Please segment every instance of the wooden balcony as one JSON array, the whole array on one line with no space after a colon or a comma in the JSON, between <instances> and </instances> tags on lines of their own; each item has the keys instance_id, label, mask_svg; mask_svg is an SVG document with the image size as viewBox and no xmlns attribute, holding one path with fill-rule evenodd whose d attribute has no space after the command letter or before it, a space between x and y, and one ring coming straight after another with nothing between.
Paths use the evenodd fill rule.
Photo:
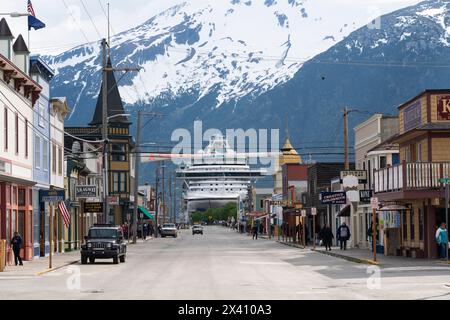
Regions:
<instances>
[{"instance_id":1,"label":"wooden balcony","mask_svg":"<svg viewBox=\"0 0 450 320\"><path fill-rule=\"evenodd\" d=\"M443 186L439 181L440 178L450 177L450 163L433 163L425 162L410 163L404 162L401 164L374 171L374 190L377 196L389 193L395 193L402 198L408 198L408 196L419 197L439 197L441 193ZM384 198L393 198L388 196Z\"/></svg>"}]
</instances>

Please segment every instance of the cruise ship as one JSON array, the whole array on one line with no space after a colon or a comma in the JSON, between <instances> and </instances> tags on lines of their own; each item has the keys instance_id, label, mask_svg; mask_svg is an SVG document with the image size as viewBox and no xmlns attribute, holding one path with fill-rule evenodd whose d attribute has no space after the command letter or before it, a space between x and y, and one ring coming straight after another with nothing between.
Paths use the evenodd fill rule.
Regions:
<instances>
[{"instance_id":1,"label":"cruise ship","mask_svg":"<svg viewBox=\"0 0 450 320\"><path fill-rule=\"evenodd\" d=\"M210 138L209 145L204 149L195 154L190 164L180 167L177 171L178 178L184 180L183 187L183 197L184 209L188 216L193 212L210 208L219 207L229 202L234 202L243 201L247 198L249 185L250 186L252 181L267 174L265 169L251 169L248 163L248 157L244 154L239 154L230 148L228 141L221 135L215 135Z\"/></svg>"}]
</instances>

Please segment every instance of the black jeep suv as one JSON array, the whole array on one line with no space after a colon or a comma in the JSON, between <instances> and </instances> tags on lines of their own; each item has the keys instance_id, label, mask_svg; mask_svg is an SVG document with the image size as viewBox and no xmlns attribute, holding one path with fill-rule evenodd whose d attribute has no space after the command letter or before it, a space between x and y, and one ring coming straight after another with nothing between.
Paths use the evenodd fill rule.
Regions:
<instances>
[{"instance_id":1,"label":"black jeep suv","mask_svg":"<svg viewBox=\"0 0 450 320\"><path fill-rule=\"evenodd\" d=\"M112 224L95 224L89 230L88 236L85 237L86 243L81 246L81 263L86 264L89 258L89 263L94 263L96 259L113 259L113 264L118 264L119 262L125 262L127 248L124 239L121 227L110 225Z\"/></svg>"}]
</instances>

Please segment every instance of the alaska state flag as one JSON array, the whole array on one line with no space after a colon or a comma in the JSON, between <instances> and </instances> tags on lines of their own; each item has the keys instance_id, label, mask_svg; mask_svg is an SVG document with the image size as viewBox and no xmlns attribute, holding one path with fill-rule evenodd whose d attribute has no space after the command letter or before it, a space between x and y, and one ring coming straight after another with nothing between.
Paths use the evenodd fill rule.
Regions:
<instances>
[{"instance_id":1,"label":"alaska state flag","mask_svg":"<svg viewBox=\"0 0 450 320\"><path fill-rule=\"evenodd\" d=\"M47 27L46 26L43 22L36 18L34 10L32 5L31 0L28 0L28 2L27 9L29 14L28 19L28 30L32 30L30 29L32 28L36 30L43 28Z\"/></svg>"}]
</instances>

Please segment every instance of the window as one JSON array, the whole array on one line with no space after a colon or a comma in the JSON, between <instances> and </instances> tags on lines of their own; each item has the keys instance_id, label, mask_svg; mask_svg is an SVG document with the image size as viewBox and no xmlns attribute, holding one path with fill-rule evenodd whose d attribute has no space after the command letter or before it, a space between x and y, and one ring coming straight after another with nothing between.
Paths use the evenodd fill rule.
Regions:
<instances>
[{"instance_id":1,"label":"window","mask_svg":"<svg viewBox=\"0 0 450 320\"><path fill-rule=\"evenodd\" d=\"M125 144L112 144L112 161L126 161L126 148Z\"/></svg>"},{"instance_id":2,"label":"window","mask_svg":"<svg viewBox=\"0 0 450 320\"><path fill-rule=\"evenodd\" d=\"M56 169L57 171L56 167L57 159L56 149L56 145L52 144L52 172L56 174Z\"/></svg>"},{"instance_id":3,"label":"window","mask_svg":"<svg viewBox=\"0 0 450 320\"><path fill-rule=\"evenodd\" d=\"M392 154L392 165L396 165L400 163L399 154Z\"/></svg>"},{"instance_id":4,"label":"window","mask_svg":"<svg viewBox=\"0 0 450 320\"><path fill-rule=\"evenodd\" d=\"M417 162L421 162L422 160L422 144L420 143L418 143L416 149L417 153L416 158Z\"/></svg>"},{"instance_id":5,"label":"window","mask_svg":"<svg viewBox=\"0 0 450 320\"><path fill-rule=\"evenodd\" d=\"M386 158L386 156L380 156L380 169L386 168L387 163Z\"/></svg>"},{"instance_id":6,"label":"window","mask_svg":"<svg viewBox=\"0 0 450 320\"><path fill-rule=\"evenodd\" d=\"M113 175L113 192L127 192L127 184L126 186L127 178L127 173L123 172L114 172Z\"/></svg>"},{"instance_id":7,"label":"window","mask_svg":"<svg viewBox=\"0 0 450 320\"><path fill-rule=\"evenodd\" d=\"M411 162L411 149L409 145L405 147L405 158L406 162Z\"/></svg>"},{"instance_id":8,"label":"window","mask_svg":"<svg viewBox=\"0 0 450 320\"><path fill-rule=\"evenodd\" d=\"M40 169L41 165L41 150L40 141L41 141L39 136L37 134L35 137L35 164L36 168Z\"/></svg>"},{"instance_id":9,"label":"window","mask_svg":"<svg viewBox=\"0 0 450 320\"><path fill-rule=\"evenodd\" d=\"M4 113L4 148L7 152L8 148L8 114L8 110L5 106Z\"/></svg>"},{"instance_id":10,"label":"window","mask_svg":"<svg viewBox=\"0 0 450 320\"><path fill-rule=\"evenodd\" d=\"M28 157L29 150L28 137L28 120L25 120L25 157L29 158Z\"/></svg>"},{"instance_id":11,"label":"window","mask_svg":"<svg viewBox=\"0 0 450 320\"><path fill-rule=\"evenodd\" d=\"M62 159L63 157L62 152L62 148L60 147L58 147L58 174L61 175L62 175L63 168L62 170L63 161Z\"/></svg>"},{"instance_id":12,"label":"window","mask_svg":"<svg viewBox=\"0 0 450 320\"><path fill-rule=\"evenodd\" d=\"M411 210L410 215L410 231L411 235L410 239L413 240L415 239L414 221L414 210Z\"/></svg>"},{"instance_id":13,"label":"window","mask_svg":"<svg viewBox=\"0 0 450 320\"><path fill-rule=\"evenodd\" d=\"M42 166L44 170L44 171L48 171L49 167L48 152L48 141L44 139L43 140L43 162Z\"/></svg>"},{"instance_id":14,"label":"window","mask_svg":"<svg viewBox=\"0 0 450 320\"><path fill-rule=\"evenodd\" d=\"M26 202L25 196L26 198L26 193L25 189L19 189L18 192L18 205L21 206L25 206Z\"/></svg>"},{"instance_id":15,"label":"window","mask_svg":"<svg viewBox=\"0 0 450 320\"><path fill-rule=\"evenodd\" d=\"M420 241L424 240L424 210L419 208L419 239Z\"/></svg>"},{"instance_id":16,"label":"window","mask_svg":"<svg viewBox=\"0 0 450 320\"><path fill-rule=\"evenodd\" d=\"M17 113L15 115L15 153L18 154L19 152L19 117Z\"/></svg>"},{"instance_id":17,"label":"window","mask_svg":"<svg viewBox=\"0 0 450 320\"><path fill-rule=\"evenodd\" d=\"M38 113L39 111L39 126L41 127L45 127L45 107L44 105L40 103L39 106Z\"/></svg>"},{"instance_id":18,"label":"window","mask_svg":"<svg viewBox=\"0 0 450 320\"><path fill-rule=\"evenodd\" d=\"M405 210L403 213L403 239L406 240L407 238L407 214Z\"/></svg>"}]
</instances>

